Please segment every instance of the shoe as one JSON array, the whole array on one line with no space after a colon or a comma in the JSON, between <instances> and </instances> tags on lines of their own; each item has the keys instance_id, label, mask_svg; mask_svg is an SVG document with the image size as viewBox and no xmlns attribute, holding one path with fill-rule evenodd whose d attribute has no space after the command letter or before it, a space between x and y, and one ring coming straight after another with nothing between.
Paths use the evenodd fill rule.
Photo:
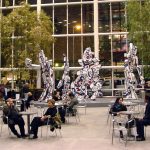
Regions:
<instances>
[{"instance_id":1,"label":"shoe","mask_svg":"<svg viewBox=\"0 0 150 150\"><path fill-rule=\"evenodd\" d=\"M138 137L137 136L136 141L145 141L145 137Z\"/></svg>"},{"instance_id":2,"label":"shoe","mask_svg":"<svg viewBox=\"0 0 150 150\"><path fill-rule=\"evenodd\" d=\"M29 139L37 139L39 137L37 135L31 134L29 135Z\"/></svg>"},{"instance_id":3,"label":"shoe","mask_svg":"<svg viewBox=\"0 0 150 150\"><path fill-rule=\"evenodd\" d=\"M39 137L36 135L34 135L32 139L37 139Z\"/></svg>"},{"instance_id":4,"label":"shoe","mask_svg":"<svg viewBox=\"0 0 150 150\"><path fill-rule=\"evenodd\" d=\"M21 135L20 134L16 134L17 138L21 138Z\"/></svg>"},{"instance_id":5,"label":"shoe","mask_svg":"<svg viewBox=\"0 0 150 150\"><path fill-rule=\"evenodd\" d=\"M23 135L20 137L24 138L28 137L28 135Z\"/></svg>"}]
</instances>

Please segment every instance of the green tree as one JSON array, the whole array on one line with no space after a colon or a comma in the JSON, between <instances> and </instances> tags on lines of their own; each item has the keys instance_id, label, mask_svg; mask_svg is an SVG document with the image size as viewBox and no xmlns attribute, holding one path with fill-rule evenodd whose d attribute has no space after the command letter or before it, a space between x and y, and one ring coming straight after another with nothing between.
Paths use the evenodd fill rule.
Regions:
<instances>
[{"instance_id":1,"label":"green tree","mask_svg":"<svg viewBox=\"0 0 150 150\"><path fill-rule=\"evenodd\" d=\"M52 45L53 41L54 43L54 39L52 36L53 31L53 27L52 22L49 16L46 15L43 11L38 15L36 11L31 10L30 6L22 2L21 7L19 7L14 9L7 15L6 16L2 15L0 22L1 31L2 51L2 57L4 61L2 63L2 67L9 67L24 68L25 66L25 58L28 58L27 57L32 59L33 63L39 63L38 58L38 56L39 50L43 49L47 57L49 58L51 57ZM29 74L29 70L24 70L20 69L20 70L16 72L19 78L30 79L31 77L32 72L31 70ZM11 38L14 37L13 39ZM14 71L13 74L15 73Z\"/></svg>"},{"instance_id":2,"label":"green tree","mask_svg":"<svg viewBox=\"0 0 150 150\"><path fill-rule=\"evenodd\" d=\"M43 49L47 56L50 57L52 44L54 42L54 38L52 36L53 28L51 19L43 12L41 12L39 16L38 16L36 11L32 11L30 10L30 6L22 3L21 7L16 8L10 13L6 16L2 16L1 23L1 29L2 49L2 56L5 58L6 62L3 66L10 66L12 59L10 59L10 56L13 57L14 62L14 66L12 67L24 67L24 61L26 57L28 57L32 59L34 63L38 63L38 54L40 49ZM12 39L12 34L16 38ZM12 53L12 48L13 50L14 53Z\"/></svg>"},{"instance_id":3,"label":"green tree","mask_svg":"<svg viewBox=\"0 0 150 150\"><path fill-rule=\"evenodd\" d=\"M133 1L135 0L131 0L127 2L127 19L128 19L127 23L128 23L127 25L129 33L129 37L130 41L132 41L138 48L139 57L143 62L144 65L150 64L150 49L149 51L150 45L150 0L139 0Z\"/></svg>"}]
</instances>

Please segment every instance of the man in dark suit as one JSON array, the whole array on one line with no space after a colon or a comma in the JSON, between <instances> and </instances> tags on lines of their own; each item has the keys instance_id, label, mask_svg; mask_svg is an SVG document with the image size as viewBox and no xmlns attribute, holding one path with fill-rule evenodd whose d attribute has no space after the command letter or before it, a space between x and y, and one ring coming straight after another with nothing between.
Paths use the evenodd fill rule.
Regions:
<instances>
[{"instance_id":1,"label":"man in dark suit","mask_svg":"<svg viewBox=\"0 0 150 150\"><path fill-rule=\"evenodd\" d=\"M13 99L9 98L8 100L7 98L7 105L3 107L3 112L4 116L7 116L8 118L8 125L11 130L15 136L16 135L18 138L22 138L20 137L24 138L26 137L25 132L24 126L25 124L23 119L21 115L19 115L19 112L17 108L14 104ZM16 123L19 127L20 131L21 134L19 134L15 128Z\"/></svg>"},{"instance_id":2,"label":"man in dark suit","mask_svg":"<svg viewBox=\"0 0 150 150\"><path fill-rule=\"evenodd\" d=\"M138 135L136 140L139 141L145 141L144 132L144 126L150 125L150 97L148 97L147 103L145 111L145 115L144 115L143 119L141 119L137 118L136 121L137 133Z\"/></svg>"}]
</instances>

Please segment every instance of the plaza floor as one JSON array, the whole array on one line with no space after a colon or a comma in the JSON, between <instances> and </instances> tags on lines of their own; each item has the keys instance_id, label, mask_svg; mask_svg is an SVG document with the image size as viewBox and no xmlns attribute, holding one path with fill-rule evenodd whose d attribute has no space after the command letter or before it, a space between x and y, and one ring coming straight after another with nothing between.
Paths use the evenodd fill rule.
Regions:
<instances>
[{"instance_id":1,"label":"plaza floor","mask_svg":"<svg viewBox=\"0 0 150 150\"><path fill-rule=\"evenodd\" d=\"M113 146L111 143L111 135L109 132L109 127L106 122L107 116L107 107L88 107L87 110L86 116L84 113L84 109L81 108L79 111L80 115L80 122L76 123L75 118L71 117L69 123L63 124L62 127L62 137L58 136L57 135L56 137L54 133L49 132L50 135L46 139L46 127L43 128L43 136L41 139L40 134L40 129L39 132L39 138L34 140L26 139L19 139L12 135L8 135L8 129L6 125L4 126L2 134L0 138L0 149L3 150L57 150L125 150L139 150L143 149L145 150L149 150L150 144L150 127L147 127L147 137L146 141L138 142L134 141L130 141L128 142L126 148L123 141L119 142L118 138L115 138ZM24 116L25 121L27 120Z\"/></svg>"}]
</instances>

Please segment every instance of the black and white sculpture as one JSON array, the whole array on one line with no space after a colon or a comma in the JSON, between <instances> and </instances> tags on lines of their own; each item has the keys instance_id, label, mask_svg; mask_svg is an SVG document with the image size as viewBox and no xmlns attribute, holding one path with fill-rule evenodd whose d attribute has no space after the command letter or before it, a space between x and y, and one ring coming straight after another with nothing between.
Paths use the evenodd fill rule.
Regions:
<instances>
[{"instance_id":1,"label":"black and white sculpture","mask_svg":"<svg viewBox=\"0 0 150 150\"><path fill-rule=\"evenodd\" d=\"M90 47L86 48L83 54L83 55L82 59L77 60L82 67L82 69L77 72L78 77L76 78L74 82L71 83L71 88L72 90L75 94L77 98L81 100L87 97L88 96L87 92L87 88L89 88L91 89L93 93L91 97L92 100L95 100L97 96L102 96L101 87L102 89L102 83L100 79L99 78L99 71L101 67L100 63L99 65L99 60L95 57L93 52L92 52Z\"/></svg>"},{"instance_id":2,"label":"black and white sculpture","mask_svg":"<svg viewBox=\"0 0 150 150\"><path fill-rule=\"evenodd\" d=\"M125 86L126 92L125 90L126 98L131 99L138 99L138 97L135 91L135 86L141 84L139 85L144 85L145 81L144 82L144 77L142 75L141 69L138 63L137 51L137 47L132 44L134 43L130 43L129 46L129 50L127 54L126 55L125 63L124 66L125 82ZM137 78L135 75L134 71L138 72L137 73Z\"/></svg>"},{"instance_id":3,"label":"black and white sculpture","mask_svg":"<svg viewBox=\"0 0 150 150\"><path fill-rule=\"evenodd\" d=\"M52 93L54 89L54 78L52 66L52 60L47 60L47 56L46 58L45 55L43 51L42 49L39 54L39 59L40 65L32 64L32 60L31 60L28 58L27 57L25 61L26 67L30 68L35 67L40 67L42 72L42 77L44 85L44 90L41 95L39 99L37 100L40 101L46 101L50 98L52 98Z\"/></svg>"},{"instance_id":4,"label":"black and white sculpture","mask_svg":"<svg viewBox=\"0 0 150 150\"><path fill-rule=\"evenodd\" d=\"M59 82L57 86L58 89L62 87L63 85L62 94L62 99L64 99L67 95L67 93L70 88L70 83L69 68L69 62L65 54L62 56L64 57L63 62L64 60L64 71L62 77L62 78Z\"/></svg>"}]
</instances>

